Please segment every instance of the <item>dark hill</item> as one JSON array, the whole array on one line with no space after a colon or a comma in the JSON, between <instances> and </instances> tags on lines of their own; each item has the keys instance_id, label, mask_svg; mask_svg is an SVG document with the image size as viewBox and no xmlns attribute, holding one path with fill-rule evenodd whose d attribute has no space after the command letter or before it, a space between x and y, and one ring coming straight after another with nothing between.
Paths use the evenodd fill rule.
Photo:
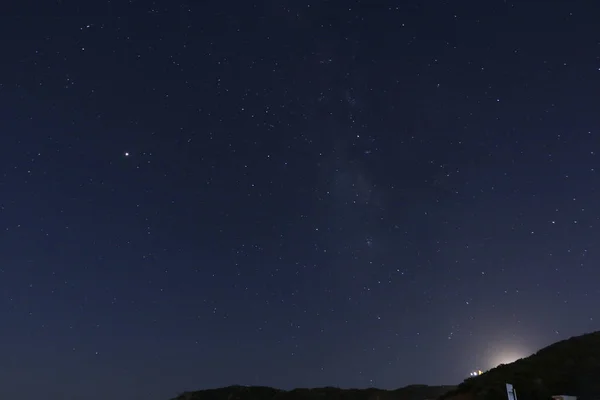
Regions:
<instances>
[{"instance_id":1,"label":"dark hill","mask_svg":"<svg viewBox=\"0 0 600 400\"><path fill-rule=\"evenodd\" d=\"M172 400L432 400L455 388L454 386L438 386L413 385L394 390L366 389L343 389L331 387L308 389L296 389L287 391L266 387L250 386L231 386L223 388L197 391L184 393Z\"/></svg>"},{"instance_id":2,"label":"dark hill","mask_svg":"<svg viewBox=\"0 0 600 400\"><path fill-rule=\"evenodd\" d=\"M501 365L479 376L467 379L454 390L449 392L441 397L445 400L507 400L505 383L511 383L515 389L519 400L548 400L553 395L571 395L578 396L580 400L600 400L600 332L595 332L558 342L540 350L533 355L510 364Z\"/></svg>"}]
</instances>

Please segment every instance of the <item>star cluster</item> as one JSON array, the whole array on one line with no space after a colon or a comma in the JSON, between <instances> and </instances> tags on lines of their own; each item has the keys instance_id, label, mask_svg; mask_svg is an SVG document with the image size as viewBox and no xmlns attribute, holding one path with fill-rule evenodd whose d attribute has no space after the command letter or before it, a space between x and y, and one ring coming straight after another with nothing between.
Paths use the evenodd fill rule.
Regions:
<instances>
[{"instance_id":1,"label":"star cluster","mask_svg":"<svg viewBox=\"0 0 600 400\"><path fill-rule=\"evenodd\" d=\"M596 24L598 6L588 2L480 1L406 1L383 5L366 1L276 2L87 1L28 1L3 13L0 31L4 37L0 73L0 309L2 324L0 398L168 399L183 391L234 384L286 387L326 386L394 388L414 383L455 384L475 372L521 357L562 338L599 329L600 276L596 246L600 238L599 146L600 40Z\"/></svg>"}]
</instances>

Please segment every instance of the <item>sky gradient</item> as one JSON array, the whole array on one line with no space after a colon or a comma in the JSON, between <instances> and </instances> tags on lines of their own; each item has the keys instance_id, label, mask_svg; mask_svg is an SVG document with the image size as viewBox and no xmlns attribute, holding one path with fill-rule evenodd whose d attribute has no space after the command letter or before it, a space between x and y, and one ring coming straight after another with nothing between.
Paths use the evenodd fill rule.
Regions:
<instances>
[{"instance_id":1,"label":"sky gradient","mask_svg":"<svg viewBox=\"0 0 600 400\"><path fill-rule=\"evenodd\" d=\"M0 398L167 400L183 391L235 384L273 386L283 388L325 386L395 388L413 383L456 384L476 370L515 360L557 340L600 329L600 255L596 246L600 241L600 56L599 3L588 1L406 1L391 3L360 1L222 1L31 1L9 4L0 15L0 262Z\"/></svg>"}]
</instances>

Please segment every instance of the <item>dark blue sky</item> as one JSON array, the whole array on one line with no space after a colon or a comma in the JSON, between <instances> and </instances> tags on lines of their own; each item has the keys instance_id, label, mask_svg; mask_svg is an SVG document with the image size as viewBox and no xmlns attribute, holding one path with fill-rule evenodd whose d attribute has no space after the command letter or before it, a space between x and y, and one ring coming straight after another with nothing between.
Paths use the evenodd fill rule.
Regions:
<instances>
[{"instance_id":1,"label":"dark blue sky","mask_svg":"<svg viewBox=\"0 0 600 400\"><path fill-rule=\"evenodd\" d=\"M278 386L398 387L414 383L455 384L475 369L483 369L524 356L555 341L600 328L600 254L600 161L600 53L599 6L590 1L399 1L395 4L364 1L221 1L17 1L0 16L0 398L165 400L183 391L234 384Z\"/></svg>"}]
</instances>

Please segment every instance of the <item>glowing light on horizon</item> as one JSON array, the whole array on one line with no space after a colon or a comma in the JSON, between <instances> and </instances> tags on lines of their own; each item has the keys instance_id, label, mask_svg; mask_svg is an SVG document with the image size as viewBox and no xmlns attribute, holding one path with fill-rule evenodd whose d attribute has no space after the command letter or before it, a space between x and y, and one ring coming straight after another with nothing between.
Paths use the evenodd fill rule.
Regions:
<instances>
[{"instance_id":1,"label":"glowing light on horizon","mask_svg":"<svg viewBox=\"0 0 600 400\"><path fill-rule=\"evenodd\" d=\"M520 359L528 356L528 354L524 351L512 350L504 351L498 354L492 358L491 363L491 368L494 368L502 364L509 364L514 362Z\"/></svg>"}]
</instances>

